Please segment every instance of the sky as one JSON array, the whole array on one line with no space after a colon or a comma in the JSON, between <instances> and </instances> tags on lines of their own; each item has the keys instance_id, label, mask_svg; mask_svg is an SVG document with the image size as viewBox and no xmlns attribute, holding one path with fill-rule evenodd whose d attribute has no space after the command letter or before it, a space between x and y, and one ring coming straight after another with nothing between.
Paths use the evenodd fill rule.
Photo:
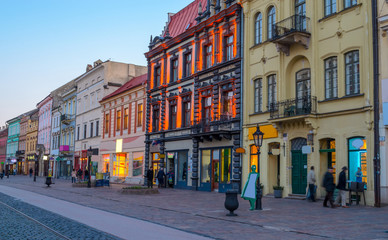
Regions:
<instances>
[{"instance_id":1,"label":"sky","mask_svg":"<svg viewBox=\"0 0 388 240\"><path fill-rule=\"evenodd\" d=\"M85 72L87 64L91 64L98 59L129 63L146 66L146 60L143 54L148 51L150 36L160 35L167 20L167 13L176 13L194 0L92 0L0 0L0 127L5 125L6 121L36 108L36 104L42 100L54 90Z\"/></svg>"}]
</instances>

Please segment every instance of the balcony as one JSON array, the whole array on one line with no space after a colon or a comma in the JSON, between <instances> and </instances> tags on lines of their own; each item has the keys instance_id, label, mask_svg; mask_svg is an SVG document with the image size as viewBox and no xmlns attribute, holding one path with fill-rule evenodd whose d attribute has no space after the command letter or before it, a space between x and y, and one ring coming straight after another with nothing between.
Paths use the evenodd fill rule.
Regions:
<instances>
[{"instance_id":1,"label":"balcony","mask_svg":"<svg viewBox=\"0 0 388 240\"><path fill-rule=\"evenodd\" d=\"M275 103L270 105L270 120L288 118L313 114L315 114L317 110L317 98L314 96L307 96L293 99L289 99Z\"/></svg>"},{"instance_id":2,"label":"balcony","mask_svg":"<svg viewBox=\"0 0 388 240\"><path fill-rule=\"evenodd\" d=\"M70 149L69 145L60 145L59 151L62 152L69 152L70 150Z\"/></svg>"},{"instance_id":3,"label":"balcony","mask_svg":"<svg viewBox=\"0 0 388 240\"><path fill-rule=\"evenodd\" d=\"M239 131L239 120L234 120L232 116L227 114L218 116L214 119L202 119L198 121L194 121L194 123L191 129L191 133L195 136L201 136L208 140L217 139L221 141L222 137L229 140L232 138L230 134L234 131Z\"/></svg>"},{"instance_id":4,"label":"balcony","mask_svg":"<svg viewBox=\"0 0 388 240\"><path fill-rule=\"evenodd\" d=\"M310 20L308 17L301 15L294 15L281 21L275 24L273 31L273 35L271 41L275 43L277 48L278 52L284 52L288 56L289 54L291 44L300 44L308 50L311 34L311 27Z\"/></svg>"},{"instance_id":5,"label":"balcony","mask_svg":"<svg viewBox=\"0 0 388 240\"><path fill-rule=\"evenodd\" d=\"M72 115L68 114L62 114L61 117L61 122L66 125L69 125L71 123L72 119Z\"/></svg>"}]
</instances>

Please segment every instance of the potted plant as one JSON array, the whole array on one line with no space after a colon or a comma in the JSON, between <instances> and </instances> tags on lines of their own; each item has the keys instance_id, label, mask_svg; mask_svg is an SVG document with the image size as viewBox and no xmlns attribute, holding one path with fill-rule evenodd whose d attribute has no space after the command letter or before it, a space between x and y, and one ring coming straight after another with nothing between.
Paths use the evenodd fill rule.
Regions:
<instances>
[{"instance_id":1,"label":"potted plant","mask_svg":"<svg viewBox=\"0 0 388 240\"><path fill-rule=\"evenodd\" d=\"M274 197L277 198L282 198L282 192L284 188L285 187L281 186L277 185L279 186L273 186L274 192Z\"/></svg>"}]
</instances>

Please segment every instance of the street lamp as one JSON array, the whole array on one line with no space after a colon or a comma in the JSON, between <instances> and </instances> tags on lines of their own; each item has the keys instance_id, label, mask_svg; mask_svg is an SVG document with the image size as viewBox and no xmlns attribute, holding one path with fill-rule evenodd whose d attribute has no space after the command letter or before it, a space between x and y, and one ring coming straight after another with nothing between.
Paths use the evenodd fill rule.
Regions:
<instances>
[{"instance_id":1,"label":"street lamp","mask_svg":"<svg viewBox=\"0 0 388 240\"><path fill-rule=\"evenodd\" d=\"M88 161L87 166L88 164L88 169L87 169L89 174L88 175L88 183L87 187L90 188L91 188L91 165L90 167L91 162L91 158L93 151L91 147L90 145L90 147L87 151Z\"/></svg>"},{"instance_id":2,"label":"street lamp","mask_svg":"<svg viewBox=\"0 0 388 240\"><path fill-rule=\"evenodd\" d=\"M256 199L256 210L262 210L262 191L260 185L260 149L262 145L263 141L263 137L264 133L260 131L260 128L258 124L257 123L257 127L256 132L253 133L254 143L257 148L258 160L258 167L257 172L258 172L257 189L258 195Z\"/></svg>"}]
</instances>

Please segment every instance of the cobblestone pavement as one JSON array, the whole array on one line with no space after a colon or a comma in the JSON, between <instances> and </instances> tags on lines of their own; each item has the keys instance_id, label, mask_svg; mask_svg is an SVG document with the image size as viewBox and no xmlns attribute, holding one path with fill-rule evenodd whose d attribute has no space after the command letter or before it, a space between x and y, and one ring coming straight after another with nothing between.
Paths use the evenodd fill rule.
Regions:
<instances>
[{"instance_id":1,"label":"cobblestone pavement","mask_svg":"<svg viewBox=\"0 0 388 240\"><path fill-rule=\"evenodd\" d=\"M359 206L353 206L347 209L340 208L330 209L322 207L322 201L311 203L306 201L285 199L263 198L264 211L249 211L249 202L239 198L240 205L236 212L238 217L230 217L224 216L227 212L224 207L225 194L172 189L160 189L160 194L152 195L124 195L119 192L123 185L114 184L110 187L96 188L73 188L69 180L56 179L54 184L49 188L45 187L43 178L39 178L34 183L29 177L21 176L12 176L8 179L0 180L0 184L26 190L91 207L148 221L190 232L219 239L388 239L388 207L378 208Z\"/></svg>"},{"instance_id":2,"label":"cobblestone pavement","mask_svg":"<svg viewBox=\"0 0 388 240\"><path fill-rule=\"evenodd\" d=\"M0 193L0 239L8 240L43 239L41 240L60 239L120 239L118 238L84 225L84 224L65 218L53 213L31 205ZM52 229L60 234L56 234L48 229ZM28 216L28 217L16 212L19 211ZM43 223L46 227L42 226ZM12 209L6 206L12 207ZM62 234L65 237L61 237ZM30 219L31 217L34 221Z\"/></svg>"}]
</instances>

